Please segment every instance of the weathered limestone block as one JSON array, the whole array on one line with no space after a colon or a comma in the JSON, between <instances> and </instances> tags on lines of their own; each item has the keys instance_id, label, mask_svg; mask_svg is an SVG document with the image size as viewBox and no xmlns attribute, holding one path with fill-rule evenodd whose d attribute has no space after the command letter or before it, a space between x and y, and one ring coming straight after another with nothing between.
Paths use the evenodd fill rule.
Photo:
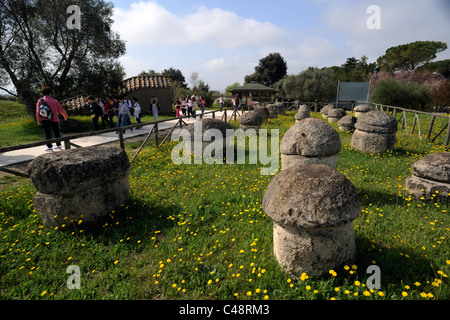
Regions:
<instances>
[{"instance_id":1,"label":"weathered limestone block","mask_svg":"<svg viewBox=\"0 0 450 320\"><path fill-rule=\"evenodd\" d=\"M264 106L260 106L255 109L254 112L260 115L263 119L263 123L267 122L268 119L270 115L269 110Z\"/></svg>"},{"instance_id":2,"label":"weathered limestone block","mask_svg":"<svg viewBox=\"0 0 450 320\"><path fill-rule=\"evenodd\" d=\"M253 129L258 133L260 129L263 122L263 120L262 116L257 113L253 112L255 111L250 111L241 116L239 120L240 125L240 129L244 130L245 131L249 129Z\"/></svg>"},{"instance_id":3,"label":"weathered limestone block","mask_svg":"<svg viewBox=\"0 0 450 320\"><path fill-rule=\"evenodd\" d=\"M358 118L364 114L371 111L371 108L369 106L365 105L359 105L354 108L355 117Z\"/></svg>"},{"instance_id":4,"label":"weathered limestone block","mask_svg":"<svg viewBox=\"0 0 450 320\"><path fill-rule=\"evenodd\" d=\"M128 178L131 169L127 154L122 149L115 147L109 147L95 146L91 147L67 150L60 152L41 155L33 160L28 167L31 180L38 192L33 199L33 204L46 225L53 226L70 225L76 221L93 222L100 218L108 215L113 210L126 202L129 195L129 183Z\"/></svg>"},{"instance_id":5,"label":"weathered limestone block","mask_svg":"<svg viewBox=\"0 0 450 320\"><path fill-rule=\"evenodd\" d=\"M342 117L337 123L340 130L346 132L353 132L355 129L355 125L357 121L356 117L355 117L351 115L349 115Z\"/></svg>"},{"instance_id":6,"label":"weathered limestone block","mask_svg":"<svg viewBox=\"0 0 450 320\"><path fill-rule=\"evenodd\" d=\"M356 256L356 244L352 221L358 217L360 212L360 207L356 188L352 184L344 175L326 165L316 164L309 164L292 167L279 173L268 186L263 198L263 208L266 215L273 219L274 225L273 239L275 256L280 265L285 271L298 278L304 273L313 277L318 277L341 265L353 263Z\"/></svg>"},{"instance_id":7,"label":"weathered limestone block","mask_svg":"<svg viewBox=\"0 0 450 320\"><path fill-rule=\"evenodd\" d=\"M275 105L278 109L278 114L283 115L285 114L287 107L284 102L276 102Z\"/></svg>"},{"instance_id":8,"label":"weathered limestone block","mask_svg":"<svg viewBox=\"0 0 450 320\"><path fill-rule=\"evenodd\" d=\"M296 115L295 116L296 123L299 122L304 119L309 118L310 118L310 107L305 104L306 105L301 105Z\"/></svg>"},{"instance_id":9,"label":"weathered limestone block","mask_svg":"<svg viewBox=\"0 0 450 320\"><path fill-rule=\"evenodd\" d=\"M131 168L127 154L121 149L117 147L110 147L95 146L91 147L72 149L61 152L44 154L34 159L28 166L28 170L31 180L38 191L42 193L48 194L71 195L75 193L89 189L98 185L120 179L129 175Z\"/></svg>"},{"instance_id":10,"label":"weathered limestone block","mask_svg":"<svg viewBox=\"0 0 450 320\"><path fill-rule=\"evenodd\" d=\"M227 131L232 129L230 125L224 121L218 119L212 118L203 118L202 120L198 120L188 125L186 128L190 135L191 141L191 153L195 155L200 152L202 153L199 156L204 154L206 148L213 142L220 144L222 149L225 150L227 145L226 143ZM202 146L201 150L197 150L195 147L196 143L201 142Z\"/></svg>"},{"instance_id":11,"label":"weathered limestone block","mask_svg":"<svg viewBox=\"0 0 450 320\"><path fill-rule=\"evenodd\" d=\"M355 126L356 130L352 136L351 147L361 152L366 153L382 153L388 150L392 150L394 148L396 141L396 133L398 129L396 118L382 111L369 111L358 118Z\"/></svg>"},{"instance_id":12,"label":"weathered limestone block","mask_svg":"<svg viewBox=\"0 0 450 320\"><path fill-rule=\"evenodd\" d=\"M33 199L33 203L40 215L45 225L52 227L75 224L80 220L83 222L94 222L98 219L106 216L126 202L129 196L129 183L128 176L120 179L105 183L95 187L68 195L54 194L46 194L38 192Z\"/></svg>"},{"instance_id":13,"label":"weathered limestone block","mask_svg":"<svg viewBox=\"0 0 450 320\"><path fill-rule=\"evenodd\" d=\"M338 108L333 108L335 109L330 109L328 112L328 121L331 123L336 123L342 118L347 115L344 109Z\"/></svg>"},{"instance_id":14,"label":"weathered limestone block","mask_svg":"<svg viewBox=\"0 0 450 320\"><path fill-rule=\"evenodd\" d=\"M266 108L268 109L269 113L269 118L278 118L278 109L276 105L274 104L268 104Z\"/></svg>"},{"instance_id":15,"label":"weathered limestone block","mask_svg":"<svg viewBox=\"0 0 450 320\"><path fill-rule=\"evenodd\" d=\"M412 176L407 178L405 181L405 187L407 192L417 199L424 200L433 200L443 202L450 202L450 153L434 153L429 155L428 155L417 161L412 166Z\"/></svg>"},{"instance_id":16,"label":"weathered limestone block","mask_svg":"<svg viewBox=\"0 0 450 320\"><path fill-rule=\"evenodd\" d=\"M323 119L327 119L328 118L328 114L329 110L334 109L335 107L334 105L330 104L325 106L321 109L321 112Z\"/></svg>"},{"instance_id":17,"label":"weathered limestone block","mask_svg":"<svg viewBox=\"0 0 450 320\"><path fill-rule=\"evenodd\" d=\"M280 145L282 167L282 171L292 166L304 164L325 164L337 169L338 159L338 155L341 150L342 146L340 138L338 134L331 126L321 119L311 118L307 118L295 124L285 133Z\"/></svg>"}]
</instances>

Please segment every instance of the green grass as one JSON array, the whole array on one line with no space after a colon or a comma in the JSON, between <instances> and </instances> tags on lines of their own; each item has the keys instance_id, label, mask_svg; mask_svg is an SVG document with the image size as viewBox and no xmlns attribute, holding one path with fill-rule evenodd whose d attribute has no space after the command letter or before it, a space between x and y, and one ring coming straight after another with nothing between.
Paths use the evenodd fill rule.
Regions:
<instances>
[{"instance_id":1,"label":"green grass","mask_svg":"<svg viewBox=\"0 0 450 320\"><path fill-rule=\"evenodd\" d=\"M412 163L428 153L444 151L442 147L399 132L396 149L383 155L361 154L350 148L350 134L339 133L344 145L339 157L338 170L346 175L358 189L362 213L354 222L357 245L357 260L355 264L334 270L320 279L294 280L281 270L273 256L272 233L272 220L263 213L261 203L265 188L274 176L260 176L260 165L174 165L171 160L172 143L167 143L159 151L150 143L134 161L130 178L131 194L129 201L96 225L79 224L75 227L49 228L44 226L32 203L36 190L27 179L17 178L12 186L0 184L0 298L9 299L250 299L312 300L335 299L349 300L370 299L381 300L434 299L445 300L450 298L448 283L450 252L448 239L449 223L448 204L424 203L411 199L404 189L404 180L409 175ZM374 264L380 267L382 288L372 292L365 287L367 267ZM81 290L69 290L65 284L70 275L65 272L69 265L78 265L81 270ZM278 128L282 136L294 122L293 113L270 121L266 128ZM139 144L127 144L127 152L131 158Z\"/></svg>"}]
</instances>

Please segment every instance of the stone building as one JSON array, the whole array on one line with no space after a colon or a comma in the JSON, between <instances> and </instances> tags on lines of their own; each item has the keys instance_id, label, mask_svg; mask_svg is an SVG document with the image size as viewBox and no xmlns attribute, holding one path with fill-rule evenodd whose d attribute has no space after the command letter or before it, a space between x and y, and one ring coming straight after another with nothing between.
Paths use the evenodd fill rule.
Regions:
<instances>
[{"instance_id":1,"label":"stone building","mask_svg":"<svg viewBox=\"0 0 450 320\"><path fill-rule=\"evenodd\" d=\"M140 105L145 113L149 113L151 109L151 100L152 96L156 96L158 98L161 110L160 114L173 114L172 105L174 99L173 94L173 90L169 82L169 77L162 75L142 75L123 80L123 87L120 93L126 93L129 99L135 96L138 100Z\"/></svg>"},{"instance_id":2,"label":"stone building","mask_svg":"<svg viewBox=\"0 0 450 320\"><path fill-rule=\"evenodd\" d=\"M122 84L118 91L119 94L126 94L129 99L136 97L145 114L149 114L151 107L151 100L152 96L156 96L158 98L161 110L160 114L175 115L172 109L172 105L174 98L173 89L167 76L161 75L140 75L123 80ZM87 97L83 96L79 96L61 102L64 108L70 111L83 111L84 104L87 104ZM111 92L110 95L114 95L116 93Z\"/></svg>"}]
</instances>

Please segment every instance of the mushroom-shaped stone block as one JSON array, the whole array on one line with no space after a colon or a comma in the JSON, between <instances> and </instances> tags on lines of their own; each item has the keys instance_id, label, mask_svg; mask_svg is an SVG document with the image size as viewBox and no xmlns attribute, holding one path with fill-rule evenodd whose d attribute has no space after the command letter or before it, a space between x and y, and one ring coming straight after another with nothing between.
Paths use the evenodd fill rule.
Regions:
<instances>
[{"instance_id":1,"label":"mushroom-shaped stone block","mask_svg":"<svg viewBox=\"0 0 450 320\"><path fill-rule=\"evenodd\" d=\"M338 133L328 124L323 120L315 118L307 118L291 126L285 134L281 142L280 146L282 166L282 170L286 169L292 166L315 163L330 165L332 168L336 168L338 163L338 155L342 147L341 141Z\"/></svg>"},{"instance_id":2,"label":"mushroom-shaped stone block","mask_svg":"<svg viewBox=\"0 0 450 320\"><path fill-rule=\"evenodd\" d=\"M370 111L359 117L355 126L356 130L352 136L351 147L364 153L382 153L388 150L392 150L396 142L396 134L398 127L396 119L391 115L379 110L374 111Z\"/></svg>"},{"instance_id":3,"label":"mushroom-shaped stone block","mask_svg":"<svg viewBox=\"0 0 450 320\"><path fill-rule=\"evenodd\" d=\"M364 114L371 111L371 108L369 106L365 105L359 105L354 108L355 117L358 118Z\"/></svg>"},{"instance_id":4,"label":"mushroom-shaped stone block","mask_svg":"<svg viewBox=\"0 0 450 320\"><path fill-rule=\"evenodd\" d=\"M325 120L326 119L328 118L328 114L329 110L334 109L335 107L334 105L330 104L325 106L321 109L321 112L322 116Z\"/></svg>"},{"instance_id":5,"label":"mushroom-shaped stone block","mask_svg":"<svg viewBox=\"0 0 450 320\"><path fill-rule=\"evenodd\" d=\"M250 111L241 116L239 120L240 125L240 129L244 130L245 131L250 129L254 129L257 133L260 129L263 122L263 119L261 115L253 111Z\"/></svg>"},{"instance_id":6,"label":"mushroom-shaped stone block","mask_svg":"<svg viewBox=\"0 0 450 320\"><path fill-rule=\"evenodd\" d=\"M339 129L340 130L346 132L353 132L355 129L355 125L357 121L357 118L351 115L346 115L337 122Z\"/></svg>"},{"instance_id":7,"label":"mushroom-shaped stone block","mask_svg":"<svg viewBox=\"0 0 450 320\"><path fill-rule=\"evenodd\" d=\"M335 109L330 109L328 112L328 121L331 123L336 123L342 118L345 116L346 116L346 112L344 109L340 108L333 108Z\"/></svg>"},{"instance_id":8,"label":"mushroom-shaped stone block","mask_svg":"<svg viewBox=\"0 0 450 320\"><path fill-rule=\"evenodd\" d=\"M410 193L414 198L422 200L433 200L443 202L450 202L450 153L434 153L428 155L417 161L412 166L412 176L407 178L405 182L405 186L406 192Z\"/></svg>"},{"instance_id":9,"label":"mushroom-shaped stone block","mask_svg":"<svg viewBox=\"0 0 450 320\"><path fill-rule=\"evenodd\" d=\"M310 109L308 105L304 104L305 105L301 105L295 117L296 122L298 122L302 120L310 117Z\"/></svg>"},{"instance_id":10,"label":"mushroom-shaped stone block","mask_svg":"<svg viewBox=\"0 0 450 320\"><path fill-rule=\"evenodd\" d=\"M255 109L254 112L260 115L263 119L263 123L267 122L268 119L270 115L269 110L264 106L260 106Z\"/></svg>"},{"instance_id":11,"label":"mushroom-shaped stone block","mask_svg":"<svg viewBox=\"0 0 450 320\"><path fill-rule=\"evenodd\" d=\"M127 153L118 147L107 147L95 146L83 148L66 150L61 152L46 154L36 157L28 166L28 171L32 182L38 192L33 199L34 206L46 225L53 226L69 225L75 221L92 222L101 217L107 216L113 210L126 202L129 194L129 176L131 169Z\"/></svg>"},{"instance_id":12,"label":"mushroom-shaped stone block","mask_svg":"<svg viewBox=\"0 0 450 320\"><path fill-rule=\"evenodd\" d=\"M360 206L356 189L350 181L342 174L326 165L311 164L293 167L280 172L268 185L263 198L263 210L273 221L273 243L275 256L281 267L295 277L300 277L303 272L314 277L318 277L341 265L352 263L356 255L356 249L355 236L352 221L358 217L360 212Z\"/></svg>"}]
</instances>

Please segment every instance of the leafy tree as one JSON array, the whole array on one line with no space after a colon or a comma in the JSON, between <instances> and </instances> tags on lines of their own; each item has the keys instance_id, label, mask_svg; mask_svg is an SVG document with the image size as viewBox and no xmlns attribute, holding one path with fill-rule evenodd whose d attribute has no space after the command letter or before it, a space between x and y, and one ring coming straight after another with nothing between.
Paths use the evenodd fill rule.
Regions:
<instances>
[{"instance_id":1,"label":"leafy tree","mask_svg":"<svg viewBox=\"0 0 450 320\"><path fill-rule=\"evenodd\" d=\"M408 70L412 70L421 65L431 61L436 58L437 53L441 52L447 49L447 44L442 42L432 41L417 41L415 42L401 45L389 48L383 56L379 57L377 61L381 70L392 72L404 69Z\"/></svg>"},{"instance_id":2,"label":"leafy tree","mask_svg":"<svg viewBox=\"0 0 450 320\"><path fill-rule=\"evenodd\" d=\"M155 75L159 75L161 74L152 69L151 69L147 71L144 70L142 71L137 75L141 76L146 75L151 75L151 76Z\"/></svg>"},{"instance_id":3,"label":"leafy tree","mask_svg":"<svg viewBox=\"0 0 450 320\"><path fill-rule=\"evenodd\" d=\"M231 90L236 88L241 87L240 83L238 82L235 83L230 85L226 87L225 91L225 95L231 96L232 95Z\"/></svg>"},{"instance_id":4,"label":"leafy tree","mask_svg":"<svg viewBox=\"0 0 450 320\"><path fill-rule=\"evenodd\" d=\"M267 56L259 60L259 65L255 67L255 72L251 75L247 75L245 78L245 83L255 81L261 84L271 87L277 82L282 79L287 75L287 64L284 58L278 53L272 53Z\"/></svg>"},{"instance_id":5,"label":"leafy tree","mask_svg":"<svg viewBox=\"0 0 450 320\"><path fill-rule=\"evenodd\" d=\"M376 87L371 96L371 102L411 109L418 110L425 110L429 105L432 100L431 90L427 87L421 84L413 82L408 82L392 79L387 79L380 82Z\"/></svg>"},{"instance_id":6,"label":"leafy tree","mask_svg":"<svg viewBox=\"0 0 450 320\"><path fill-rule=\"evenodd\" d=\"M162 74L168 76L172 81L173 82L177 82L181 84L182 86L182 87L186 88L187 86L185 78L182 73L179 69L171 68L170 68L162 71Z\"/></svg>"},{"instance_id":7,"label":"leafy tree","mask_svg":"<svg viewBox=\"0 0 450 320\"><path fill-rule=\"evenodd\" d=\"M328 68L324 68L320 69L311 67L306 70L296 75L289 75L279 82L277 84L277 88L281 89L284 98L297 99L304 102L313 101L326 102L331 100L336 96L337 84L333 79L333 71Z\"/></svg>"},{"instance_id":8,"label":"leafy tree","mask_svg":"<svg viewBox=\"0 0 450 320\"><path fill-rule=\"evenodd\" d=\"M74 4L73 0L48 1L38 0L2 0L0 4L0 73L8 76L1 79L4 84L9 83L14 86L16 95L25 103L30 114L34 115L35 103L40 94L40 88L45 85L51 86L55 97L62 99L81 94L95 93L86 91L86 83L92 83L91 79L95 78L99 88L108 85L108 77L98 76L114 72L114 82L123 70L117 64L116 59L125 53L125 43L120 39L118 34L111 30L113 10L113 4L102 0L80 0L76 2L81 10L81 23L80 28L69 28L67 22L71 15L67 13L68 7Z\"/></svg>"},{"instance_id":9,"label":"leafy tree","mask_svg":"<svg viewBox=\"0 0 450 320\"><path fill-rule=\"evenodd\" d=\"M362 56L359 60L354 57L348 58L345 63L341 66L337 66L331 67L334 73L334 79L337 83L338 80L342 81L351 82L363 82L367 81L373 72L377 70L377 63L368 63L368 56Z\"/></svg>"},{"instance_id":10,"label":"leafy tree","mask_svg":"<svg viewBox=\"0 0 450 320\"><path fill-rule=\"evenodd\" d=\"M450 78L450 59L445 59L447 60L442 60L438 61L425 63L425 64L417 68L419 70L428 70L432 72L435 72L441 75L445 78Z\"/></svg>"}]
</instances>

